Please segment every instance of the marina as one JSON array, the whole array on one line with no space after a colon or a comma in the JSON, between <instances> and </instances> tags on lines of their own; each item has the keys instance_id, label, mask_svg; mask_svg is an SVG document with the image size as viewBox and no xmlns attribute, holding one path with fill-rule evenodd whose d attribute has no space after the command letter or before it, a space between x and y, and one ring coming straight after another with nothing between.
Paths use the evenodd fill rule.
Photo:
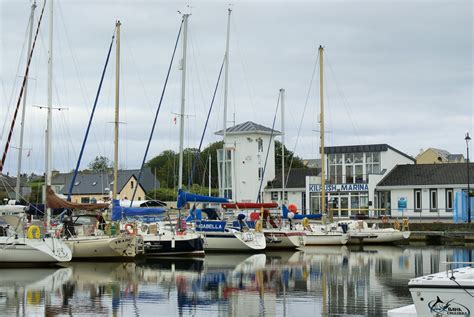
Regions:
<instances>
[{"instance_id":1,"label":"marina","mask_svg":"<svg viewBox=\"0 0 474 317\"><path fill-rule=\"evenodd\" d=\"M22 0L0 2L1 32L0 131L0 316L309 316L468 317L474 314L474 225L474 165L469 156L474 119L472 96L472 31L472 2L462 0L455 3L360 1L339 3L313 2L146 2L88 3L53 0Z\"/></svg>"},{"instance_id":2,"label":"marina","mask_svg":"<svg viewBox=\"0 0 474 317\"><path fill-rule=\"evenodd\" d=\"M16 315L87 314L126 316L130 315L147 316L158 310L166 316L192 316L221 315L252 316L256 315L289 316L296 314L315 316L341 315L350 316L386 316L388 310L413 303L407 285L411 278L444 270L447 266L442 262L465 259L474 251L470 248L369 246L363 248L343 246L339 247L306 247L297 252L277 251L255 254L210 254L203 258L164 259L130 263L119 263L73 262L61 268L39 269L6 269L0 276L0 303L3 307L2 314L6 316Z\"/></svg>"}]
</instances>

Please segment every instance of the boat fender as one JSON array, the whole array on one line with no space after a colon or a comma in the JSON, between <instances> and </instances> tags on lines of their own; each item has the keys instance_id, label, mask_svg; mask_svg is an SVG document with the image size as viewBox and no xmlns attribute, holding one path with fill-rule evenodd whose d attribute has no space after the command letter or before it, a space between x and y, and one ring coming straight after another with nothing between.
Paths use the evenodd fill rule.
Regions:
<instances>
[{"instance_id":1,"label":"boat fender","mask_svg":"<svg viewBox=\"0 0 474 317\"><path fill-rule=\"evenodd\" d=\"M259 220L258 220L255 225L255 231L257 232L261 232L262 230L262 222Z\"/></svg>"},{"instance_id":2,"label":"boat fender","mask_svg":"<svg viewBox=\"0 0 474 317\"><path fill-rule=\"evenodd\" d=\"M134 234L134 228L133 224L128 223L126 224L125 225L125 229L126 233L130 234Z\"/></svg>"},{"instance_id":3,"label":"boat fender","mask_svg":"<svg viewBox=\"0 0 474 317\"><path fill-rule=\"evenodd\" d=\"M309 230L309 220L306 216L303 220L303 224L304 230Z\"/></svg>"},{"instance_id":4,"label":"boat fender","mask_svg":"<svg viewBox=\"0 0 474 317\"><path fill-rule=\"evenodd\" d=\"M396 230L400 230L400 222L399 221L395 221L393 225L394 229Z\"/></svg>"},{"instance_id":5,"label":"boat fender","mask_svg":"<svg viewBox=\"0 0 474 317\"><path fill-rule=\"evenodd\" d=\"M34 225L33 225L29 227L27 233L27 238L30 239L39 239L41 235L40 228L38 226Z\"/></svg>"}]
</instances>

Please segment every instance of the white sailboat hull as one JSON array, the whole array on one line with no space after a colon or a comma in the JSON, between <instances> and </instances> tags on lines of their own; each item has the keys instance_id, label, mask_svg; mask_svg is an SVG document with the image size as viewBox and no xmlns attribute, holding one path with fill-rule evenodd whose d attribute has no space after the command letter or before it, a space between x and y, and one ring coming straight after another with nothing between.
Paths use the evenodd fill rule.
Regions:
<instances>
[{"instance_id":1,"label":"white sailboat hull","mask_svg":"<svg viewBox=\"0 0 474 317\"><path fill-rule=\"evenodd\" d=\"M305 246L306 242L306 234L301 231L282 230L276 229L264 229L263 231L265 235L268 249L293 249Z\"/></svg>"},{"instance_id":2,"label":"white sailboat hull","mask_svg":"<svg viewBox=\"0 0 474 317\"><path fill-rule=\"evenodd\" d=\"M326 233L316 232L306 232L306 246L327 245L346 245L349 240L349 236L346 234L338 232L330 232Z\"/></svg>"},{"instance_id":3,"label":"white sailboat hull","mask_svg":"<svg viewBox=\"0 0 474 317\"><path fill-rule=\"evenodd\" d=\"M88 259L111 258L133 258L136 254L135 241L136 237L129 235L122 235L117 237L103 236L83 236L68 238L65 242L71 250L74 259L83 259L90 258Z\"/></svg>"},{"instance_id":4,"label":"white sailboat hull","mask_svg":"<svg viewBox=\"0 0 474 317\"><path fill-rule=\"evenodd\" d=\"M263 250L266 248L266 244L265 235L262 233L250 231L246 232L237 232L228 231L224 232L204 232L204 247L205 251L254 251Z\"/></svg>"},{"instance_id":5,"label":"white sailboat hull","mask_svg":"<svg viewBox=\"0 0 474 317\"><path fill-rule=\"evenodd\" d=\"M365 243L391 243L408 239L410 235L410 231L402 231L391 229L385 229L373 230L369 229L369 230L357 232L356 230L350 231L350 239L349 243L353 244L357 244L361 242Z\"/></svg>"},{"instance_id":6,"label":"white sailboat hull","mask_svg":"<svg viewBox=\"0 0 474 317\"><path fill-rule=\"evenodd\" d=\"M13 237L0 237L0 263L50 263L67 262L71 260L72 256L72 252L62 240L55 238L34 239L20 238L16 239Z\"/></svg>"}]
</instances>

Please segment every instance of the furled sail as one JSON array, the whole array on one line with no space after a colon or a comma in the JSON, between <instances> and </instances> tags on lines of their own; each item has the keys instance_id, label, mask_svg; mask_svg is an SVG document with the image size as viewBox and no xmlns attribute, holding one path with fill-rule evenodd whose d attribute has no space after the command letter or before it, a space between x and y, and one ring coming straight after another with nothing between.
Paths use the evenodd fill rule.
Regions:
<instances>
[{"instance_id":1,"label":"furled sail","mask_svg":"<svg viewBox=\"0 0 474 317\"><path fill-rule=\"evenodd\" d=\"M67 201L58 197L52 189L49 186L46 191L47 193L47 206L54 209L62 208L71 209L92 210L104 209L109 208L110 204L108 203L95 203L89 204L75 203Z\"/></svg>"},{"instance_id":2,"label":"furled sail","mask_svg":"<svg viewBox=\"0 0 474 317\"><path fill-rule=\"evenodd\" d=\"M160 215L166 212L166 208L156 207L121 207L119 200L112 200L112 221L117 221L125 217L138 217L143 216Z\"/></svg>"},{"instance_id":3,"label":"furled sail","mask_svg":"<svg viewBox=\"0 0 474 317\"><path fill-rule=\"evenodd\" d=\"M223 204L222 207L226 209L251 209L270 208L276 208L278 207L278 203L273 202L267 203L263 203L243 202L236 202L238 203L233 203Z\"/></svg>"},{"instance_id":4,"label":"furled sail","mask_svg":"<svg viewBox=\"0 0 474 317\"><path fill-rule=\"evenodd\" d=\"M214 197L202 195L194 194L186 192L181 189L179 189L178 194L177 205L178 209L180 209L184 207L188 202L200 202L219 203L227 203L229 199L218 197Z\"/></svg>"}]
</instances>

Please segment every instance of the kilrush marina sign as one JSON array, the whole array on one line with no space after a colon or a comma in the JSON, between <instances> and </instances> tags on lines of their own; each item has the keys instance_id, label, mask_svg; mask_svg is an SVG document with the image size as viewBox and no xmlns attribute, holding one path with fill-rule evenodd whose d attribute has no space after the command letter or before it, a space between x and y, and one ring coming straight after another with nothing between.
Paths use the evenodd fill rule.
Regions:
<instances>
[{"instance_id":1,"label":"kilrush marina sign","mask_svg":"<svg viewBox=\"0 0 474 317\"><path fill-rule=\"evenodd\" d=\"M358 184L326 184L325 187L325 191L328 192L355 192L368 191L368 184L362 183ZM309 187L309 192L321 192L321 185L319 184L310 184Z\"/></svg>"}]
</instances>

